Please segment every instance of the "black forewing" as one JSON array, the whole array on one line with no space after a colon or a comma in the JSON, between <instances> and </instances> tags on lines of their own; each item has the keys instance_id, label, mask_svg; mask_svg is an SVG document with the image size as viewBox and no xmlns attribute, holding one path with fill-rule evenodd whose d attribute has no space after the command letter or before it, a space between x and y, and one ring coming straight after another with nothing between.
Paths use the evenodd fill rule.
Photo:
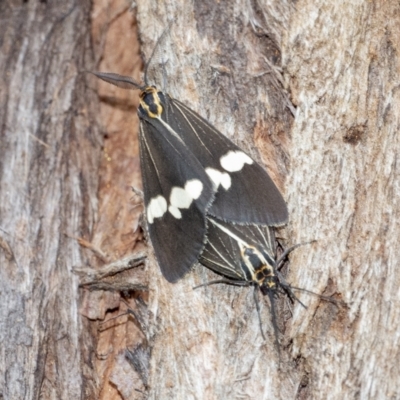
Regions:
<instances>
[{"instance_id":1,"label":"black forewing","mask_svg":"<svg viewBox=\"0 0 400 400\"><path fill-rule=\"evenodd\" d=\"M140 133L139 137L141 166L144 191L144 197L146 208L151 200L160 195L166 199L169 205L171 190L175 187L183 188L188 180L197 179L203 184L203 189L199 198L193 201L188 209L180 209L181 218L176 218L167 210L162 217L154 219L148 226L149 233L159 265L164 276L169 282L174 282L183 277L197 261L204 246L206 230L206 211L213 199L213 187L208 177L196 158L190 153L182 141L165 128L158 120L141 116Z\"/></svg>"},{"instance_id":2,"label":"black forewing","mask_svg":"<svg viewBox=\"0 0 400 400\"><path fill-rule=\"evenodd\" d=\"M271 226L277 226L285 224L288 218L287 206L282 196L274 183L265 170L255 161L251 164L245 164L239 172L229 172L232 183L227 191L220 185L214 201L208 213L221 219L241 224L261 224ZM220 164L221 157L225 155L230 151L243 151L204 119L184 104L167 96L168 102L166 117L167 121L181 137L189 149L205 168L211 167L225 173Z\"/></svg>"},{"instance_id":3,"label":"black forewing","mask_svg":"<svg viewBox=\"0 0 400 400\"><path fill-rule=\"evenodd\" d=\"M241 263L241 253L239 244L235 237L239 238L248 245L256 247L263 252L268 253L269 257L274 259L275 238L273 228L265 226L249 225L238 225L226 222L209 217L208 222L207 243L200 257L199 262L210 269L229 278L243 281L247 279ZM218 223L214 225L213 221ZM227 229L231 235L226 232ZM221 229L222 226L226 230Z\"/></svg>"}]
</instances>

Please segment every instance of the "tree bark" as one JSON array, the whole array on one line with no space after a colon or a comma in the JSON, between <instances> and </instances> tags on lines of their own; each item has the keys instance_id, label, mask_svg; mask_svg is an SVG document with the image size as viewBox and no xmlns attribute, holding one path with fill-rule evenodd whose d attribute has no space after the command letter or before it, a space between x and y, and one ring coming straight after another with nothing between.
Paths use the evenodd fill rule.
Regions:
<instances>
[{"instance_id":1,"label":"tree bark","mask_svg":"<svg viewBox=\"0 0 400 400\"><path fill-rule=\"evenodd\" d=\"M199 2L136 0L136 8L124 1L95 1L92 10L86 2L1 2L0 168L1 360L0 385L2 398L167 399L292 399L400 398L397 382L400 362L398 341L400 273L396 263L399 213L398 162L400 8L397 2L311 2L259 1ZM149 70L150 81L203 115L220 130L265 165L286 198L290 212L290 224L278 234L286 239L286 245L318 240L293 252L286 279L293 285L344 301L343 308L301 292L297 293L307 310L295 303L292 316L283 298L279 304L279 324L282 330L280 361L275 347L268 300L263 298L261 313L267 340L261 338L252 290L218 285L196 290L192 288L217 276L200 265L176 284L169 284L162 276L149 247L145 248L137 225L141 209L133 198L130 186L140 187L137 141L136 92L119 91L79 72L95 69L139 77L141 65L136 27L136 18L142 49L147 59L169 21L174 21ZM136 253L136 265L141 265L144 248L148 257L147 265L115 275L122 261L102 270L103 263ZM119 316L123 308L118 291L129 291L128 303L136 315L125 324L122 317L100 325L105 316ZM100 280L93 292L77 286Z\"/></svg>"},{"instance_id":2,"label":"tree bark","mask_svg":"<svg viewBox=\"0 0 400 400\"><path fill-rule=\"evenodd\" d=\"M400 359L398 342L400 273L398 268L399 206L399 141L398 132L400 111L399 72L400 7L398 2L323 2L318 4L308 1L297 5L285 42L283 54L286 81L289 86L298 111L292 132L291 151L291 167L286 190L291 216L290 229L292 240L316 239L319 243L310 251L297 253L292 259L292 282L321 292L325 289L339 293L349 307L343 312L327 312L315 302L306 313L298 308L287 332L293 343L291 357L302 360L303 371L308 371L308 386L296 390L302 397L323 398L328 392L330 398L366 398L377 399L400 398L398 383Z\"/></svg>"},{"instance_id":3,"label":"tree bark","mask_svg":"<svg viewBox=\"0 0 400 400\"><path fill-rule=\"evenodd\" d=\"M96 95L87 85L84 69L92 69L93 55L90 44L90 3L66 0L50 2L28 1L4 1L0 3L0 46L0 135L1 139L0 154L0 292L1 316L0 397L4 399L70 399L89 398L95 387L90 360L90 353L94 343L87 324L78 314L78 277L72 273L71 266L84 264L87 260L78 243L72 236L86 236L92 231L97 211L97 197L101 140L94 112L98 104Z\"/></svg>"},{"instance_id":4,"label":"tree bark","mask_svg":"<svg viewBox=\"0 0 400 400\"><path fill-rule=\"evenodd\" d=\"M292 255L288 280L294 285L343 300L347 306L339 307L299 292L300 299L309 306L306 311L297 303L289 320L282 310L280 323L285 322L283 359L280 365L274 348L267 302L261 312L269 331L266 342L261 340L251 290L215 286L192 292L192 286L211 279L212 274L200 268L175 285L166 284L155 267L151 271L149 307L154 336L151 363L150 398L313 398L400 398L397 382L400 362L397 334L399 319L399 277L397 243L399 235L398 157L399 95L399 6L397 2L296 2L195 2L193 8L182 2L156 3L138 0L138 18L143 47L148 55L161 29L172 19L171 48L166 49L168 90L207 118L229 137L257 157L256 144L261 158L281 189L286 175L285 193L290 211L290 222L287 228L288 244L317 240L315 244L299 249ZM297 109L293 125L284 89L279 85L281 67L284 85Z\"/></svg>"}]
</instances>

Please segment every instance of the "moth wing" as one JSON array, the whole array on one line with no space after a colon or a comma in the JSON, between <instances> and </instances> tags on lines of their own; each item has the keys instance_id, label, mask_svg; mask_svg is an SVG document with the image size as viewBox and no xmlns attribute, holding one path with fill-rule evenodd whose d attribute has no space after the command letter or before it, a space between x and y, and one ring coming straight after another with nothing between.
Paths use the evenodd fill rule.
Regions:
<instances>
[{"instance_id":1,"label":"moth wing","mask_svg":"<svg viewBox=\"0 0 400 400\"><path fill-rule=\"evenodd\" d=\"M240 249L237 242L210 222L208 223L207 242L203 251L200 256L199 262L208 268L219 274L232 279L242 281L246 279L243 271L241 267L241 258Z\"/></svg>"},{"instance_id":2,"label":"moth wing","mask_svg":"<svg viewBox=\"0 0 400 400\"><path fill-rule=\"evenodd\" d=\"M164 277L170 282L175 282L184 276L197 261L205 243L206 227L206 213L213 199L214 193L212 184L198 160L192 155L183 142L168 131L158 120L142 118L140 125L140 155L146 212L149 234L159 264Z\"/></svg>"},{"instance_id":3,"label":"moth wing","mask_svg":"<svg viewBox=\"0 0 400 400\"><path fill-rule=\"evenodd\" d=\"M233 223L229 223L209 217L208 224L207 243L200 257L200 263L212 270L227 277L238 280L249 280L242 264L242 256L239 241L250 247L255 247L267 255L269 259L275 259L275 238L273 228L267 226L247 225L238 225Z\"/></svg>"},{"instance_id":4,"label":"moth wing","mask_svg":"<svg viewBox=\"0 0 400 400\"><path fill-rule=\"evenodd\" d=\"M168 97L169 107L169 112L166 117L167 121L182 138L189 149L200 162L218 189L215 199L209 211L210 214L223 220L243 224L261 224L271 226L279 226L285 224L289 218L286 204L280 192L268 174L263 168L231 141L195 112L179 101Z\"/></svg>"}]
</instances>

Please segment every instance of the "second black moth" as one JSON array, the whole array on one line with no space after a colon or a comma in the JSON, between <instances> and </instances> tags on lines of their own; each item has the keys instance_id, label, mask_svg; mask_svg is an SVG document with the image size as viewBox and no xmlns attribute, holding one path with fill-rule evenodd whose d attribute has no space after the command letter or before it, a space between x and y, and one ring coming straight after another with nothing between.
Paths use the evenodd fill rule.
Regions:
<instances>
[{"instance_id":1,"label":"second black moth","mask_svg":"<svg viewBox=\"0 0 400 400\"><path fill-rule=\"evenodd\" d=\"M308 290L292 286L285 279L280 271L290 252L303 244L298 244L278 254L278 244L275 237L274 227L251 225L240 225L221 221L213 217L209 217L207 240L206 246L199 259L199 263L222 276L222 279L211 281L196 287L197 288L214 284L227 284L237 286L254 286L254 298L258 314L261 333L264 338L259 305L258 291L269 298L270 308L276 344L279 354L279 332L276 308L276 298L280 295L286 296L292 304L296 301L305 308L307 308L294 293L294 289L313 294L326 301L339 305L340 303L333 298L317 294Z\"/></svg>"}]
</instances>

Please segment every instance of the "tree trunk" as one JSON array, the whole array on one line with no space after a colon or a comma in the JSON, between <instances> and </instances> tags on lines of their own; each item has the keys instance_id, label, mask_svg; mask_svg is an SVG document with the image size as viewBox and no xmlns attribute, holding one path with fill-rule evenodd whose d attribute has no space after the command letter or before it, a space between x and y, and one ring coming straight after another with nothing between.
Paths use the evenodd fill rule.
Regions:
<instances>
[{"instance_id":1,"label":"tree trunk","mask_svg":"<svg viewBox=\"0 0 400 400\"><path fill-rule=\"evenodd\" d=\"M193 292L190 287L212 278L212 274L200 267L176 285L166 284L155 267L151 273L149 306L155 331L151 362L150 398L282 398L400 398L398 379L400 362L397 329L399 322L399 278L397 242L399 236L399 141L397 133L399 122L399 53L400 8L397 2L385 2L376 7L372 2L297 2L295 6L282 1L256 2L195 2L192 9L185 3L170 2L163 6L146 1L138 1L138 19L144 48L148 55L167 20L175 20L171 30L171 47L166 47L168 91L205 116L223 132L257 156L255 144L267 168L284 191L290 211L290 222L287 228L288 244L317 240L315 244L299 249L292 255L288 279L293 285L344 300L346 307L338 307L301 292L298 297L309 306L306 310L296 303L292 318L285 320L283 359L279 368L266 301L262 311L264 322L269 328L266 342L261 340L251 290L214 286ZM281 67L285 86L297 110L292 127L287 98L279 82Z\"/></svg>"},{"instance_id":2,"label":"tree trunk","mask_svg":"<svg viewBox=\"0 0 400 400\"><path fill-rule=\"evenodd\" d=\"M70 399L89 398L95 389L90 358L94 343L88 325L78 313L78 277L72 273L71 266L86 264L87 258L73 236L89 236L96 219L99 166L101 139L95 118L98 98L87 85L84 69L92 69L93 55L90 45L90 3L68 0L51 2L27 1L1 1L0 6L0 77L0 136L1 140L0 153L0 293L1 315L0 398L5 399Z\"/></svg>"},{"instance_id":3,"label":"tree trunk","mask_svg":"<svg viewBox=\"0 0 400 400\"><path fill-rule=\"evenodd\" d=\"M1 2L0 100L1 136L0 160L1 360L0 390L3 398L106 399L277 399L400 398L397 382L400 362L397 329L399 322L399 276L396 253L399 230L399 173L397 128L399 124L399 53L400 7L397 2L328 2L236 1L161 2L138 0L134 9L125 0L95 2L91 11L86 3L65 1L61 3ZM95 69L138 77L141 66L136 29L136 17L144 55L147 59L168 22L174 21L149 70L150 83L164 88L168 93L190 106L265 165L287 200L290 212L290 224L278 234L286 239L286 245L317 240L313 243L292 253L287 279L292 285L345 301L342 307L298 291L308 310L295 303L292 316L282 298L279 309L279 324L282 330L280 361L275 347L268 300L263 298L261 312L267 340L262 339L251 289L215 285L193 291L193 287L217 276L200 265L176 284L169 284L162 276L149 247L147 265L113 275L123 262L110 266L107 280L97 275L103 263L136 253L134 266L142 263L144 248L138 222L140 210L129 186L140 187L137 141L136 92L126 92L99 82L81 72ZM127 298L135 316L125 324L122 317L99 325L104 316L118 316L123 308L118 291L129 291ZM77 287L95 281L95 291ZM93 89L99 88L100 109Z\"/></svg>"}]
</instances>

